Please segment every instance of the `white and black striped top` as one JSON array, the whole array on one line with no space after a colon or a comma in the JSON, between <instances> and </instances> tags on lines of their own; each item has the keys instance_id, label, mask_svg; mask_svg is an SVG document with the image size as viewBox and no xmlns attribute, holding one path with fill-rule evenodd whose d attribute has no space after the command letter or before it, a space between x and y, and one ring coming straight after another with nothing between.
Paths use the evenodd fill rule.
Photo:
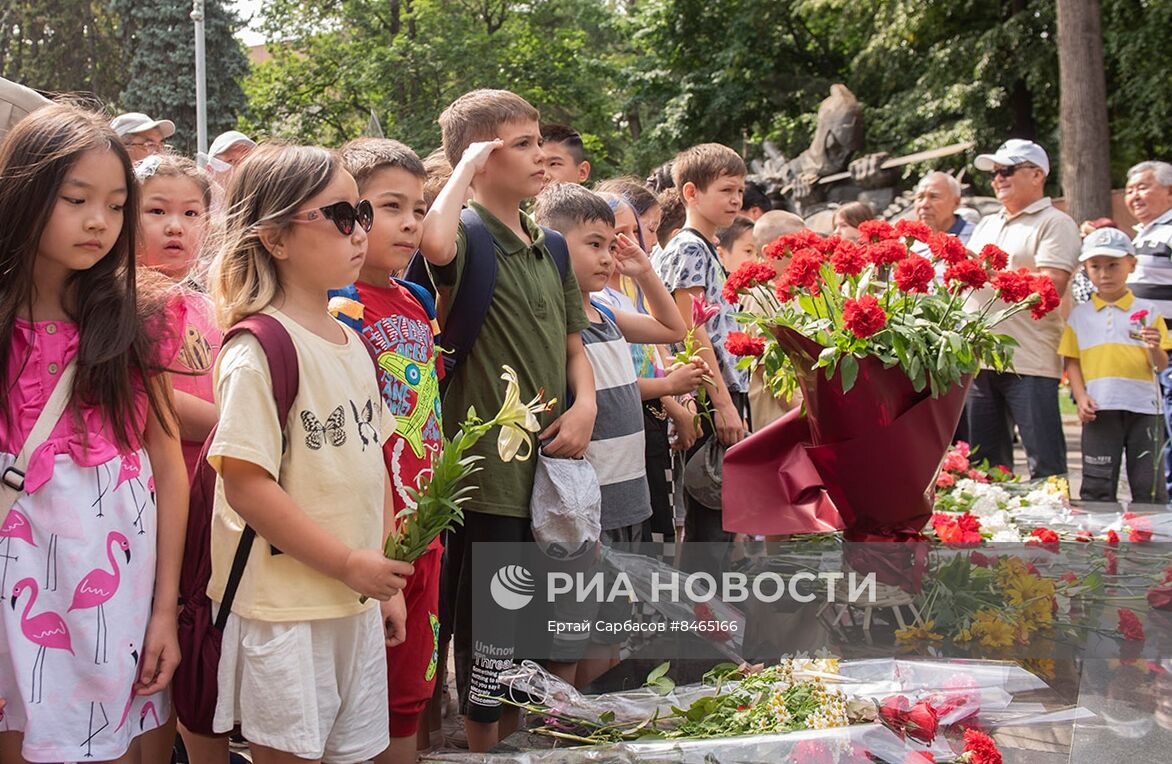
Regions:
<instances>
[{"instance_id":1,"label":"white and black striped top","mask_svg":"<svg viewBox=\"0 0 1172 764\"><path fill-rule=\"evenodd\" d=\"M640 523L652 515L649 489L646 478L645 445L642 404L630 348L614 321L600 309L602 323L593 323L580 334L594 373L596 390L597 412L593 434L586 457L597 473L601 491L601 527L605 531Z\"/></svg>"}]
</instances>

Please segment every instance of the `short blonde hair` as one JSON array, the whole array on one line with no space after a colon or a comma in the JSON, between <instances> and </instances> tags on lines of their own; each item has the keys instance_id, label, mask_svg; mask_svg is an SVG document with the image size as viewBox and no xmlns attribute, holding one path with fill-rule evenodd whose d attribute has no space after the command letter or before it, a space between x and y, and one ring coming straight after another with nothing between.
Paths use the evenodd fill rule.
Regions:
<instances>
[{"instance_id":1,"label":"short blonde hair","mask_svg":"<svg viewBox=\"0 0 1172 764\"><path fill-rule=\"evenodd\" d=\"M272 256L261 240L261 232L266 229L283 229L290 225L291 218L305 202L325 189L343 167L337 153L318 147L275 145L264 145L251 152L233 173L225 201L226 213L209 279L209 289L215 304L217 323L224 329L268 306L276 296L280 287L276 266Z\"/></svg>"},{"instance_id":2,"label":"short blonde hair","mask_svg":"<svg viewBox=\"0 0 1172 764\"><path fill-rule=\"evenodd\" d=\"M707 143L693 146L679 153L673 160L671 173L674 186L682 191L684 185L690 182L700 191L706 190L709 185L723 176L746 177L747 169L742 157L729 147L716 143Z\"/></svg>"},{"instance_id":3,"label":"short blonde hair","mask_svg":"<svg viewBox=\"0 0 1172 764\"><path fill-rule=\"evenodd\" d=\"M507 90L478 89L462 95L445 109L438 120L441 129L443 149L450 165L454 167L458 164L465 150L474 142L491 140L497 137L498 128L504 124L526 120L539 121L539 111L523 98Z\"/></svg>"}]
</instances>

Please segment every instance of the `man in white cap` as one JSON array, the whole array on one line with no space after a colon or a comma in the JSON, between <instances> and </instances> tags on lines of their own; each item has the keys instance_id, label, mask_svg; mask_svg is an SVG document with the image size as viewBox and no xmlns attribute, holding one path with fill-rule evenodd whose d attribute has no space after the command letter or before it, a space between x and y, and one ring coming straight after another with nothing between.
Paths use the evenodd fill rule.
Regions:
<instances>
[{"instance_id":1,"label":"man in white cap","mask_svg":"<svg viewBox=\"0 0 1172 764\"><path fill-rule=\"evenodd\" d=\"M209 157L218 161L234 167L240 163L258 144L246 135L236 130L229 130L219 135L210 146L208 153Z\"/></svg>"},{"instance_id":2,"label":"man in white cap","mask_svg":"<svg viewBox=\"0 0 1172 764\"><path fill-rule=\"evenodd\" d=\"M1000 324L997 330L1017 340L1011 371L999 372L984 368L973 381L966 407L971 442L991 464L1013 467L1012 424L1016 424L1026 452L1030 475L1033 479L1067 473L1066 448L1058 402L1058 388L1064 365L1056 352L1065 324L1058 310L1035 322L1027 310ZM1072 273L1077 269L1081 243L1077 223L1053 206L1043 189L1051 165L1044 149L1031 141L1012 139L1001 145L995 153L977 156L976 169L993 173L992 188L1003 209L979 221L967 247L977 253L987 244L994 244L1009 254L1009 270L1023 269L1050 276L1059 294L1065 296ZM971 292L967 308L976 311L994 294L989 288Z\"/></svg>"},{"instance_id":3,"label":"man in white cap","mask_svg":"<svg viewBox=\"0 0 1172 764\"><path fill-rule=\"evenodd\" d=\"M162 153L166 148L163 142L175 133L175 124L169 120L155 120L143 113L132 112L118 115L111 122L111 126L120 137L126 147L132 161L136 163L151 155Z\"/></svg>"}]
</instances>

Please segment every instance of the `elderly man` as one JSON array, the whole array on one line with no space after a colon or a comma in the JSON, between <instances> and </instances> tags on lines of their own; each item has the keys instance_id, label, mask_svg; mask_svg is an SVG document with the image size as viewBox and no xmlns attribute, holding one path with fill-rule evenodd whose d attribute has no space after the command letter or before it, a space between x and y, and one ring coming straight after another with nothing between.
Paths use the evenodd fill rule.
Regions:
<instances>
[{"instance_id":1,"label":"elderly man","mask_svg":"<svg viewBox=\"0 0 1172 764\"><path fill-rule=\"evenodd\" d=\"M956 236L963 244L967 245L974 229L974 224L955 213L961 202L962 187L960 183L953 175L940 171L932 171L925 175L916 186L913 209L917 219L926 224L935 232L943 232Z\"/></svg>"},{"instance_id":2,"label":"elderly man","mask_svg":"<svg viewBox=\"0 0 1172 764\"><path fill-rule=\"evenodd\" d=\"M155 120L143 113L123 113L111 120L111 127L119 136L126 147L132 162L136 163L151 155L162 153L165 149L164 141L175 133L176 128L171 120Z\"/></svg>"},{"instance_id":3,"label":"elderly man","mask_svg":"<svg viewBox=\"0 0 1172 764\"><path fill-rule=\"evenodd\" d=\"M1125 192L1125 204L1139 222L1133 243L1136 250L1137 267L1128 280L1130 288L1135 295L1155 302L1166 322L1172 319L1172 164L1161 161L1147 161L1136 165L1128 171ZM1159 376L1165 401L1164 414L1167 426L1172 430L1172 366L1162 370ZM1165 483L1172 489L1172 439L1164 438Z\"/></svg>"},{"instance_id":4,"label":"elderly man","mask_svg":"<svg viewBox=\"0 0 1172 764\"><path fill-rule=\"evenodd\" d=\"M966 406L971 442L991 464L1013 466L1011 423L1017 423L1033 479L1067 472L1066 449L1058 403L1058 387L1063 365L1056 352L1065 322L1056 310L1038 322L1026 311L999 325L999 331L1017 340L1012 371L996 372L984 368L974 380ZM1081 243L1076 222L1053 206L1043 190L1050 166L1045 149L1030 141L1012 139L1001 145L995 153L980 155L975 162L976 169L992 173L993 191L1003 206L1000 211L983 219L976 227L967 248L978 252L985 244L995 244L1009 254L1009 269L1026 269L1051 277L1059 294L1065 295L1071 275L1077 266ZM969 295L968 308L975 311L994 295L990 289L981 289Z\"/></svg>"}]
</instances>

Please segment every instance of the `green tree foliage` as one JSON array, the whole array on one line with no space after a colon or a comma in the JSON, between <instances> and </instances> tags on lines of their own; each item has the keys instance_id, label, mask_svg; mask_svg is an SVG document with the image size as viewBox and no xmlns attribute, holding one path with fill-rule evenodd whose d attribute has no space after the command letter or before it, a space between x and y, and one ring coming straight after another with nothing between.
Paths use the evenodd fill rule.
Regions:
<instances>
[{"instance_id":1,"label":"green tree foliage","mask_svg":"<svg viewBox=\"0 0 1172 764\"><path fill-rule=\"evenodd\" d=\"M97 0L7 0L0 4L0 76L44 92L72 92L89 94L106 103L114 102L124 86L128 74L122 54L125 33L120 20L111 10L110 3Z\"/></svg>"},{"instance_id":2,"label":"green tree foliage","mask_svg":"<svg viewBox=\"0 0 1172 764\"><path fill-rule=\"evenodd\" d=\"M437 116L457 95L476 87L509 87L531 100L548 120L568 122L584 133L596 164L643 172L693 142L716 140L758 156L762 140L770 139L791 157L807 146L814 129L814 112L833 82L844 82L864 104L869 149L898 155L967 139L989 148L1011 136L1034 138L1048 147L1058 165L1058 78L1053 0L507 0L270 0L265 9L272 60L255 68L247 84L252 111L250 127L262 134L335 144L360 134L374 111L385 132L425 152L438 144ZM1139 157L1169 156L1172 95L1163 82L1172 68L1172 49L1163 40L1172 23L1172 3L1167 0L1102 0L1115 176ZM953 159L958 170L972 156Z\"/></svg>"},{"instance_id":3,"label":"green tree foliage","mask_svg":"<svg viewBox=\"0 0 1172 764\"><path fill-rule=\"evenodd\" d=\"M122 110L145 112L153 117L171 119L177 124L177 134L168 141L183 153L194 154L196 139L196 104L194 42L194 26L190 16L193 4L188 0L113 0L112 6L121 15L128 38L124 51L127 71L127 83L118 100ZM248 61L242 45L233 34L240 23L223 0L205 0L205 23L207 115L209 139L218 133L236 126L237 118L247 104L241 83L248 70Z\"/></svg>"},{"instance_id":4,"label":"green tree foliage","mask_svg":"<svg viewBox=\"0 0 1172 764\"><path fill-rule=\"evenodd\" d=\"M612 118L618 109L616 56L622 45L613 11L601 0L551 0L520 7L502 0L341 0L336 2L271 1L264 10L270 60L256 67L246 85L252 112L248 127L262 135L334 145L360 134L374 113L385 132L424 152L440 144L436 118L445 106L461 94L476 87L508 87L537 105L545 119L572 123L585 137L595 161L604 163L622 141Z\"/></svg>"}]
</instances>

